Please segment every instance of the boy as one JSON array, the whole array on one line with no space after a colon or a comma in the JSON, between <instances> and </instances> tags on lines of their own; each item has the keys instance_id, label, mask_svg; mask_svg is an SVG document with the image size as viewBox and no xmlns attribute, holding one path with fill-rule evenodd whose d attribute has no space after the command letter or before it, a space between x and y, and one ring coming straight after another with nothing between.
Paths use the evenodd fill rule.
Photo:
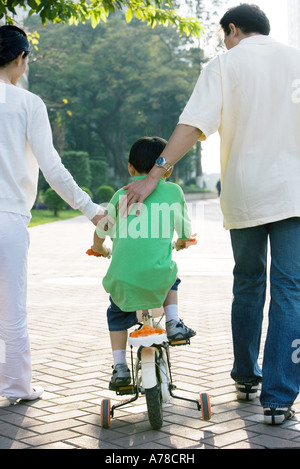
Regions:
<instances>
[{"instance_id":1,"label":"boy","mask_svg":"<svg viewBox=\"0 0 300 469\"><path fill-rule=\"evenodd\" d=\"M129 384L131 380L126 361L127 330L137 323L136 310L159 308L163 305L166 318L166 328L168 339L183 339L193 337L196 333L185 325L178 317L177 290L180 281L177 277L177 265L172 259L172 241L175 230L179 238L176 243L176 249L183 249L191 234L191 224L182 190L178 185L164 180L172 173L172 167L160 180L154 193L145 202L138 218L135 214L135 210L126 218L118 216L118 203L125 191L121 189L117 191L106 208L107 213L116 219L115 225L107 231L101 231L98 227L94 234L94 243L91 249L106 258L108 254L104 242L107 235L113 239L112 261L106 275L103 279L103 286L110 295L111 304L107 311L107 316L114 361L113 374L110 384L110 390ZM135 179L145 177L168 142L158 137L143 137L135 142L130 151L128 167L129 173Z\"/></svg>"}]
</instances>

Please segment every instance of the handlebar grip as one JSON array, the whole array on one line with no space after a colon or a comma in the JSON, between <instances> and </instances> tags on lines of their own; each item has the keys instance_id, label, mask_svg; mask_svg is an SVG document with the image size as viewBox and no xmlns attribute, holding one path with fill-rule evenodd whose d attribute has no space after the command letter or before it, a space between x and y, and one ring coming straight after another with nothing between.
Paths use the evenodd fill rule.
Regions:
<instances>
[{"instance_id":1,"label":"handlebar grip","mask_svg":"<svg viewBox=\"0 0 300 469\"><path fill-rule=\"evenodd\" d=\"M101 257L107 257L105 258L110 259L111 257L112 252L110 248L107 249L108 253L108 256L104 256L92 250L93 249L89 249L85 252L90 256Z\"/></svg>"}]
</instances>

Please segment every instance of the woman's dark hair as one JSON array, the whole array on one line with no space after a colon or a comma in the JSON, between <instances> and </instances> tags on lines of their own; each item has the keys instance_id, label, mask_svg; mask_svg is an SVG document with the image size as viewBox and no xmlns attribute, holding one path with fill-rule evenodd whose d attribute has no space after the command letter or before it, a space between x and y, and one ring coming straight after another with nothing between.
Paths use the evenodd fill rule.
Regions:
<instances>
[{"instance_id":1,"label":"woman's dark hair","mask_svg":"<svg viewBox=\"0 0 300 469\"><path fill-rule=\"evenodd\" d=\"M17 58L20 53L24 52L23 59L30 53L30 48L26 33L21 29L15 26L11 25L5 25L0 28L0 67L4 67Z\"/></svg>"},{"instance_id":2,"label":"woman's dark hair","mask_svg":"<svg viewBox=\"0 0 300 469\"><path fill-rule=\"evenodd\" d=\"M167 143L167 141L159 137L143 137L139 139L132 145L129 156L129 161L135 169L138 172L142 174L144 173L148 174L154 165L156 160L160 155L164 149Z\"/></svg>"},{"instance_id":3,"label":"woman's dark hair","mask_svg":"<svg viewBox=\"0 0 300 469\"><path fill-rule=\"evenodd\" d=\"M226 35L230 34L229 24L232 23L237 27L241 29L244 34L256 33L268 36L270 32L270 23L266 15L259 7L255 5L246 4L242 4L228 10L222 18L220 24L224 31Z\"/></svg>"}]
</instances>

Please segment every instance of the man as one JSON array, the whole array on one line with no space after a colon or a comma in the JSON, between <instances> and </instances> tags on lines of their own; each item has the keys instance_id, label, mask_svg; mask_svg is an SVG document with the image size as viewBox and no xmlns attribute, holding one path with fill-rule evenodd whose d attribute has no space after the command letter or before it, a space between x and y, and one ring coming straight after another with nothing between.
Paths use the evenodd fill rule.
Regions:
<instances>
[{"instance_id":1,"label":"man","mask_svg":"<svg viewBox=\"0 0 300 469\"><path fill-rule=\"evenodd\" d=\"M234 363L231 375L235 382L239 399L253 399L257 396L258 386L262 380L260 400L264 410L264 422L270 424L280 424L293 415L292 405L299 393L300 367L297 352L300 342L300 115L300 51L279 43L269 37L270 23L265 14L255 5L243 4L227 11L220 23L225 35L225 44L228 52L212 60L202 72L191 97L167 146L153 169L145 180L128 185L126 207L123 200L123 212L135 202L141 203L152 191L168 165L175 165L199 139L204 140L218 130L221 138L221 206L224 218L224 227L230 230L233 253L235 262L232 313L232 327L234 351ZM271 247L270 291L271 295L268 331L265 346L262 373L257 363L259 351L266 285L266 262L268 241Z\"/></svg>"}]
</instances>

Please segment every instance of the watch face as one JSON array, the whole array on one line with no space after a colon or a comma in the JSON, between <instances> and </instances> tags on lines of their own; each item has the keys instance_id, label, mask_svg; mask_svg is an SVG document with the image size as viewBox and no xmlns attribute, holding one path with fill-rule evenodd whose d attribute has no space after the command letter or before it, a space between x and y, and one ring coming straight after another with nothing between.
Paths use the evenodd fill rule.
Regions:
<instances>
[{"instance_id":1,"label":"watch face","mask_svg":"<svg viewBox=\"0 0 300 469\"><path fill-rule=\"evenodd\" d=\"M165 159L163 157L159 157L156 161L157 166L161 166L165 163Z\"/></svg>"}]
</instances>

